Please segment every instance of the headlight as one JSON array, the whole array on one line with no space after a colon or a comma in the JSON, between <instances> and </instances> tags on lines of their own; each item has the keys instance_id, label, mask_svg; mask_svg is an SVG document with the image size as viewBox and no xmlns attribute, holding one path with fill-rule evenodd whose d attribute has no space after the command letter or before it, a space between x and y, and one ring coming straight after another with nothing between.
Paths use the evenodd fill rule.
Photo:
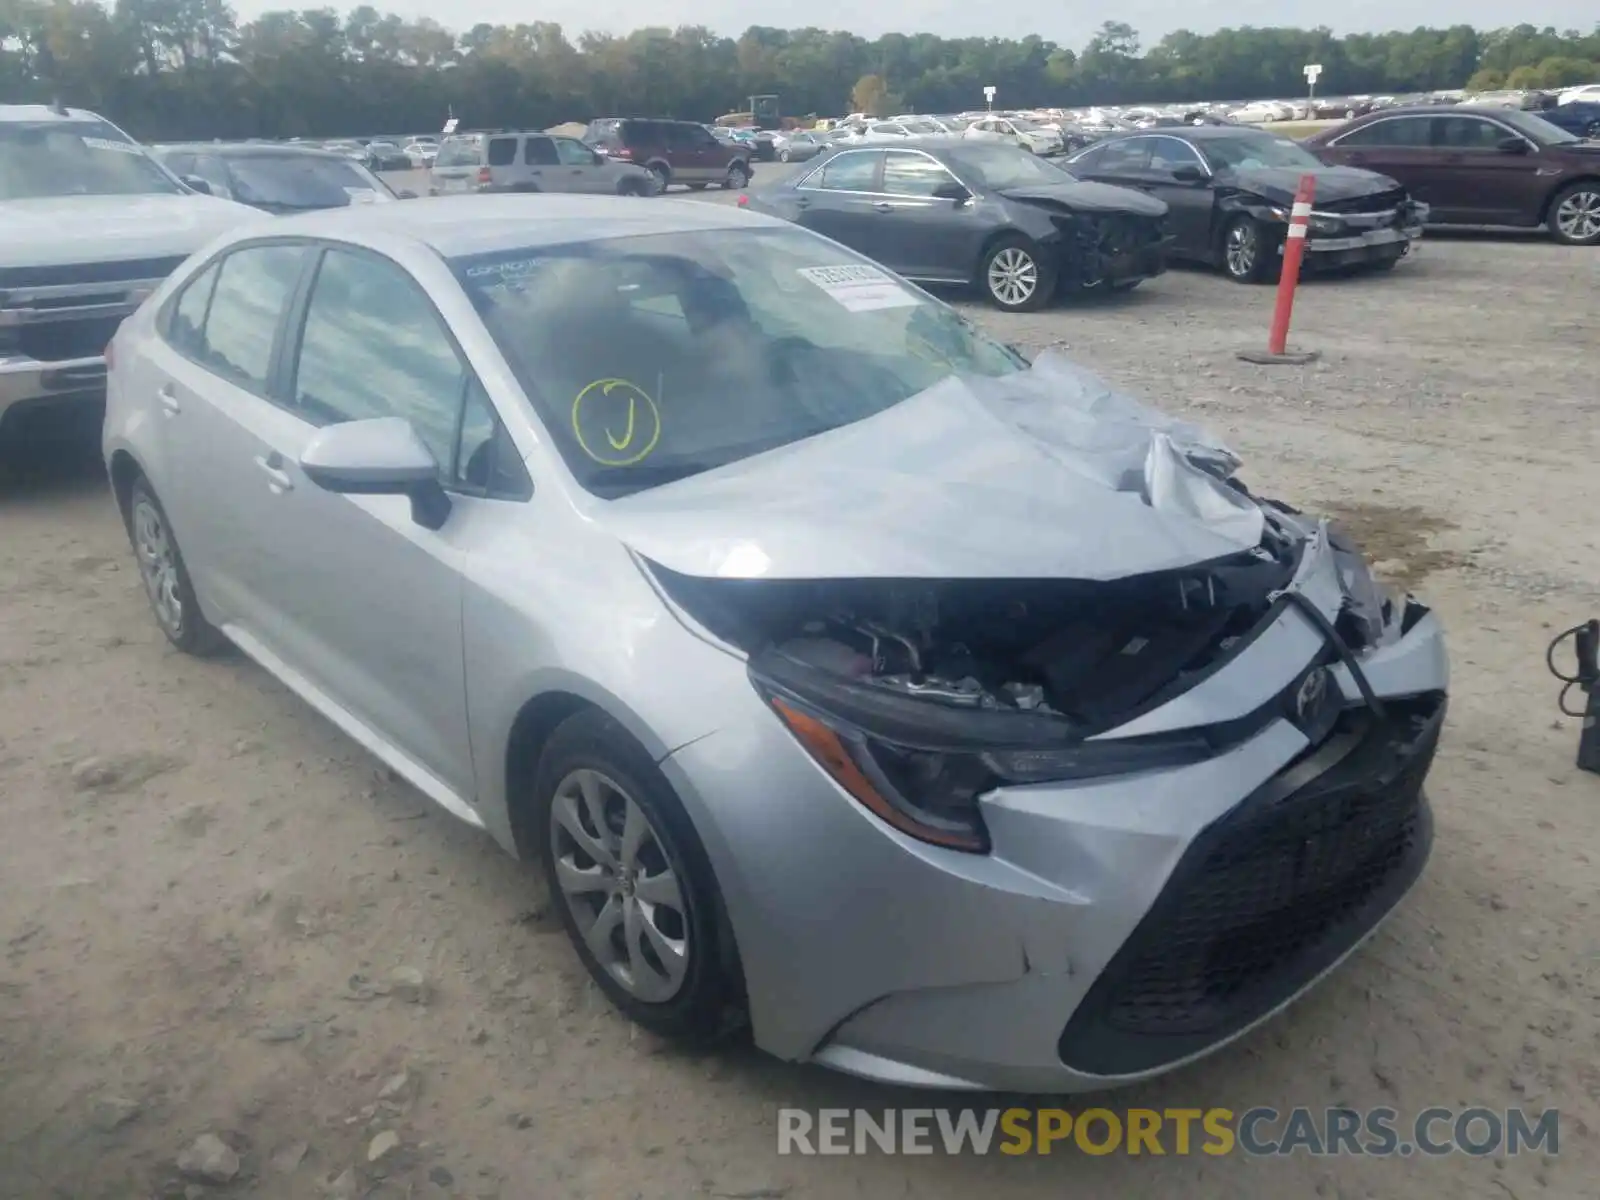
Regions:
<instances>
[{"instance_id":1,"label":"headlight","mask_svg":"<svg viewBox=\"0 0 1600 1200\"><path fill-rule=\"evenodd\" d=\"M1364 555L1349 534L1336 526L1329 526L1329 541L1345 602L1335 626L1354 650L1378 644L1383 640L1394 611L1393 599L1387 590L1376 580Z\"/></svg>"},{"instance_id":2,"label":"headlight","mask_svg":"<svg viewBox=\"0 0 1600 1200\"><path fill-rule=\"evenodd\" d=\"M950 709L885 693L882 689L839 679L836 696L819 703L752 671L752 680L778 717L807 752L846 793L884 822L921 841L970 853L987 853L990 841L981 815L980 798L997 787L1090 778L1201 762L1254 730L1244 728L1192 730L1128 739L1071 740L1071 726L1061 721L1053 743L981 745L984 738L1003 740L995 731L1013 723L1031 739L1041 726L1011 714ZM959 731L963 724L972 725L970 740ZM864 728L868 722L882 723L884 730Z\"/></svg>"},{"instance_id":3,"label":"headlight","mask_svg":"<svg viewBox=\"0 0 1600 1200\"><path fill-rule=\"evenodd\" d=\"M1312 215L1309 219L1309 228L1311 232L1322 234L1335 234L1342 230L1342 222L1335 218Z\"/></svg>"}]
</instances>

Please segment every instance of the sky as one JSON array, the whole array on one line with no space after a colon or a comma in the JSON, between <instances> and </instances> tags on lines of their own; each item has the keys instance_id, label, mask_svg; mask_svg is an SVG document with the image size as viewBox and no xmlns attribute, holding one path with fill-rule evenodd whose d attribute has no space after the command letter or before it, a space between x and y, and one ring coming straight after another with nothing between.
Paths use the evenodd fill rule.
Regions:
<instances>
[{"instance_id":1,"label":"sky","mask_svg":"<svg viewBox=\"0 0 1600 1200\"><path fill-rule=\"evenodd\" d=\"M368 0L378 9L413 18L429 15L460 32L477 23L508 24L545 20L560 23L572 38L589 29L621 34L644 25L704 25L719 33L736 36L752 24L848 30L872 38L887 32L930 32L946 36L1020 37L1032 33L1079 50L1104 20L1119 20L1134 26L1148 46L1178 27L1202 33L1230 26L1328 26L1339 34L1467 23L1483 30L1519 23L1589 30L1598 19L1594 0L1531 0L1508 7L1503 0L1327 0L1189 0L1181 5L1161 0L1126 0L1055 7L1020 4L985 5L966 0L818 0L796 5L745 0L457 0L445 7L423 0ZM358 0L232 0L241 19L251 19L270 9L313 7L325 1L346 10Z\"/></svg>"}]
</instances>

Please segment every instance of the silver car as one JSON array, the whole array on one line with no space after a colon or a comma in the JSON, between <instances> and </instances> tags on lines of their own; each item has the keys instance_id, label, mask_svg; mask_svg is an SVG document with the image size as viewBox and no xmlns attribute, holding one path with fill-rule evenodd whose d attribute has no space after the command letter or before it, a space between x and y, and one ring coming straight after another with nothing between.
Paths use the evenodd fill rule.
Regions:
<instances>
[{"instance_id":1,"label":"silver car","mask_svg":"<svg viewBox=\"0 0 1600 1200\"><path fill-rule=\"evenodd\" d=\"M230 641L441 806L543 868L579 959L627 1017L661 1034L708 1038L744 1020L772 1054L900 1084L1070 1092L1150 1076L1217 1048L1280 1009L1355 949L1419 877L1432 841L1424 784L1444 713L1447 670L1440 625L1422 604L1385 593L1338 530L1245 489L1224 446L1103 386L1054 354L1030 363L943 305L849 250L780 220L690 201L504 197L429 200L299 216L227 236L187 263L120 330L113 342L104 454L156 619L175 646L200 653Z\"/></svg>"},{"instance_id":2,"label":"silver car","mask_svg":"<svg viewBox=\"0 0 1600 1200\"><path fill-rule=\"evenodd\" d=\"M467 192L544 192L639 196L654 195L661 190L657 176L642 166L608 158L577 139L536 132L455 135L445 138L432 163L429 179L429 194L438 195Z\"/></svg>"}]
</instances>

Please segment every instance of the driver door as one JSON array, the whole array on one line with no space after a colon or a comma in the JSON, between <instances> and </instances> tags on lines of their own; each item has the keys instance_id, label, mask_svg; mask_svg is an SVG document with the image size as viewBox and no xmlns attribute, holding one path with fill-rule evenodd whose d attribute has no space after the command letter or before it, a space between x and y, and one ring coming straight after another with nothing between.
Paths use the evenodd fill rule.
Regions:
<instances>
[{"instance_id":1,"label":"driver door","mask_svg":"<svg viewBox=\"0 0 1600 1200\"><path fill-rule=\"evenodd\" d=\"M541 140L552 143L558 166L546 170L546 178L554 176L563 182L558 190L590 194L611 193L616 190L615 182L609 178L597 155L581 142L571 138L555 137Z\"/></svg>"}]
</instances>

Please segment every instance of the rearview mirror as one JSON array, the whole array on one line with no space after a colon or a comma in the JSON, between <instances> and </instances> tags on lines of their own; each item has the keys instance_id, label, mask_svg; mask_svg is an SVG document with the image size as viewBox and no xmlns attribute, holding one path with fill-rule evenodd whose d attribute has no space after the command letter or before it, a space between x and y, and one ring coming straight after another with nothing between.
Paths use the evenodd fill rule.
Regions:
<instances>
[{"instance_id":1,"label":"rearview mirror","mask_svg":"<svg viewBox=\"0 0 1600 1200\"><path fill-rule=\"evenodd\" d=\"M192 190L207 195L212 195L212 188L208 181L196 175L183 175L180 180Z\"/></svg>"},{"instance_id":2,"label":"rearview mirror","mask_svg":"<svg viewBox=\"0 0 1600 1200\"><path fill-rule=\"evenodd\" d=\"M961 203L970 199L972 194L966 187L956 181L949 181L938 185L932 193L934 198L943 199Z\"/></svg>"},{"instance_id":3,"label":"rearview mirror","mask_svg":"<svg viewBox=\"0 0 1600 1200\"><path fill-rule=\"evenodd\" d=\"M1171 176L1176 182L1186 184L1196 184L1204 182L1206 177L1204 173L1197 165L1182 165L1172 169Z\"/></svg>"},{"instance_id":4,"label":"rearview mirror","mask_svg":"<svg viewBox=\"0 0 1600 1200\"><path fill-rule=\"evenodd\" d=\"M308 479L330 492L355 495L404 495L410 498L413 521L433 531L441 528L452 507L440 483L438 462L407 420L396 416L339 423L322 428L306 446L298 463Z\"/></svg>"},{"instance_id":5,"label":"rearview mirror","mask_svg":"<svg viewBox=\"0 0 1600 1200\"><path fill-rule=\"evenodd\" d=\"M1512 136L1501 139L1497 144L1497 149L1502 153L1519 155L1528 153L1529 149L1528 143L1520 137Z\"/></svg>"}]
</instances>

